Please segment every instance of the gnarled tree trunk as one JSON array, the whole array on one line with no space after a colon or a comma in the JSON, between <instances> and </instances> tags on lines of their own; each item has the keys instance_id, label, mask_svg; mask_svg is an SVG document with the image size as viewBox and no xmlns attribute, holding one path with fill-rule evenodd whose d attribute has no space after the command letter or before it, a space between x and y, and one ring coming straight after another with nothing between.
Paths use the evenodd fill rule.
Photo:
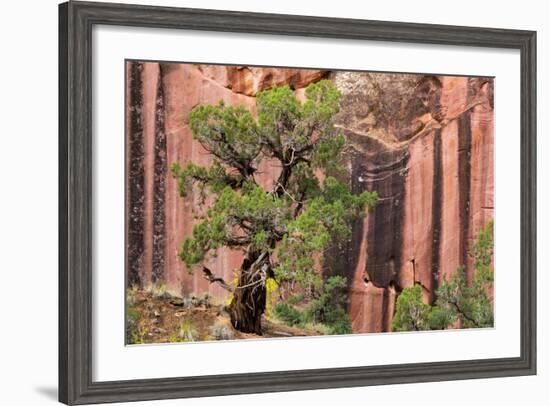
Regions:
<instances>
[{"instance_id":1,"label":"gnarled tree trunk","mask_svg":"<svg viewBox=\"0 0 550 406\"><path fill-rule=\"evenodd\" d=\"M261 327L261 318L266 306L266 289L265 285L266 265L266 254L251 253L245 258L241 267L238 283L233 295L233 298L229 307L229 311L233 327L242 332L249 333L262 334Z\"/></svg>"}]
</instances>

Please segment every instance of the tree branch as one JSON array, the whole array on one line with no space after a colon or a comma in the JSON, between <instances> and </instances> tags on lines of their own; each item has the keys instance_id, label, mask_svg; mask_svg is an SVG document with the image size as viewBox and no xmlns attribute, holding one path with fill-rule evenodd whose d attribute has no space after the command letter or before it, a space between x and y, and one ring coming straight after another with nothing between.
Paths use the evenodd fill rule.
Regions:
<instances>
[{"instance_id":1,"label":"tree branch","mask_svg":"<svg viewBox=\"0 0 550 406\"><path fill-rule=\"evenodd\" d=\"M293 214L293 218L297 218L304 205L304 203L303 201L305 193L303 192L302 191L300 197L296 206Z\"/></svg>"},{"instance_id":2,"label":"tree branch","mask_svg":"<svg viewBox=\"0 0 550 406\"><path fill-rule=\"evenodd\" d=\"M227 245L230 247L240 247L248 245L252 242L251 241L249 237L248 237L227 236L226 239Z\"/></svg>"},{"instance_id":3,"label":"tree branch","mask_svg":"<svg viewBox=\"0 0 550 406\"><path fill-rule=\"evenodd\" d=\"M204 139L205 140L198 139L199 143L210 153L223 162L239 171L243 178L250 178L256 170L252 164L253 160L259 155L261 148L256 151L254 156L248 157L242 155L234 148L232 144L228 142L225 132L220 128L212 128L212 131L219 135L218 139L212 139L213 142L207 142L212 140ZM220 146L227 149L227 151L223 151Z\"/></svg>"},{"instance_id":4,"label":"tree branch","mask_svg":"<svg viewBox=\"0 0 550 406\"><path fill-rule=\"evenodd\" d=\"M253 226L252 222L250 218L240 217L234 214L232 214L228 216L228 220L233 222L237 226L241 227L244 230L251 233L255 230Z\"/></svg>"},{"instance_id":5,"label":"tree branch","mask_svg":"<svg viewBox=\"0 0 550 406\"><path fill-rule=\"evenodd\" d=\"M232 293L234 292L234 288L230 285L226 283L224 279L218 276L214 275L211 271L211 270L206 267L203 266L203 270L202 268L204 278L210 282L211 284L213 283L217 283L223 288L228 291Z\"/></svg>"},{"instance_id":6,"label":"tree branch","mask_svg":"<svg viewBox=\"0 0 550 406\"><path fill-rule=\"evenodd\" d=\"M233 189L237 189L241 187L244 179L239 179L230 175L226 173L219 180L221 181ZM194 182L199 183L206 185L215 181L216 179L211 176L200 176L197 174L193 174L190 176Z\"/></svg>"},{"instance_id":7,"label":"tree branch","mask_svg":"<svg viewBox=\"0 0 550 406\"><path fill-rule=\"evenodd\" d=\"M473 323L474 326L477 326L478 324L475 320L468 316L461 308L455 300L450 301L450 302L455 308L459 314L472 323Z\"/></svg>"},{"instance_id":8,"label":"tree branch","mask_svg":"<svg viewBox=\"0 0 550 406\"><path fill-rule=\"evenodd\" d=\"M300 200L298 200L290 193L289 193L283 185L279 183L277 183L277 187L281 189L285 195L286 194L294 203L298 204L302 204L304 203Z\"/></svg>"}]
</instances>

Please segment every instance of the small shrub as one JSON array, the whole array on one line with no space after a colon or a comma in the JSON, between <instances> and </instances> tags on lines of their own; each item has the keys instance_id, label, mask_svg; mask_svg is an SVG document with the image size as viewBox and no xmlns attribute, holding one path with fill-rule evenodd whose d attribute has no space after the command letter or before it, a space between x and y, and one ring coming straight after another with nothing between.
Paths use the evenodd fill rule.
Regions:
<instances>
[{"instance_id":1,"label":"small shrub","mask_svg":"<svg viewBox=\"0 0 550 406\"><path fill-rule=\"evenodd\" d=\"M291 305L295 305L301 302L305 299L304 295L302 293L298 293L293 295L288 298L287 303Z\"/></svg>"},{"instance_id":2,"label":"small shrub","mask_svg":"<svg viewBox=\"0 0 550 406\"><path fill-rule=\"evenodd\" d=\"M441 330L446 329L450 325L456 320L450 313L438 306L432 306L430 311L428 315L428 320L427 320L429 327L433 330Z\"/></svg>"},{"instance_id":3,"label":"small shrub","mask_svg":"<svg viewBox=\"0 0 550 406\"><path fill-rule=\"evenodd\" d=\"M136 286L132 286L127 289L126 296L126 305L129 306L134 306L137 302L137 295L139 288Z\"/></svg>"},{"instance_id":4,"label":"small shrub","mask_svg":"<svg viewBox=\"0 0 550 406\"><path fill-rule=\"evenodd\" d=\"M144 320L140 320L137 324L137 328L135 328L132 332L131 330L130 339L128 343L129 344L144 344L145 342L145 338L147 335L149 331L146 325Z\"/></svg>"},{"instance_id":5,"label":"small shrub","mask_svg":"<svg viewBox=\"0 0 550 406\"><path fill-rule=\"evenodd\" d=\"M332 328L328 326L323 324L306 323L301 326L301 327L309 331L314 331L321 335L329 335L334 334Z\"/></svg>"},{"instance_id":6,"label":"small shrub","mask_svg":"<svg viewBox=\"0 0 550 406\"><path fill-rule=\"evenodd\" d=\"M137 323L141 317L141 314L139 310L135 308L127 306L127 322L130 324Z\"/></svg>"},{"instance_id":7,"label":"small shrub","mask_svg":"<svg viewBox=\"0 0 550 406\"><path fill-rule=\"evenodd\" d=\"M494 271L492 265L494 243L493 238L494 220L490 220L487 224L478 234L474 243L470 249L470 253L473 258L474 276L470 284L467 283L463 266L458 267L455 274L448 280L445 276L435 293L437 298L433 306L423 303L421 286L417 285L404 289L398 297L396 303L396 310L391 327L395 331L426 330L436 330L445 329L459 321L463 328L475 328L492 327L494 322L493 305L488 293L493 288L493 275Z\"/></svg>"},{"instance_id":8,"label":"small shrub","mask_svg":"<svg viewBox=\"0 0 550 406\"><path fill-rule=\"evenodd\" d=\"M218 322L209 328L209 333L212 338L216 340L231 340L234 338L234 334L233 330L229 324L222 322Z\"/></svg>"},{"instance_id":9,"label":"small shrub","mask_svg":"<svg viewBox=\"0 0 550 406\"><path fill-rule=\"evenodd\" d=\"M187 342L192 341L196 341L198 338L198 332L195 326L192 321L188 320L184 320L180 325L178 335L181 341Z\"/></svg>"},{"instance_id":10,"label":"small shrub","mask_svg":"<svg viewBox=\"0 0 550 406\"><path fill-rule=\"evenodd\" d=\"M165 282L161 281L158 281L153 283L148 284L144 289L144 291L148 292L154 297L160 299L171 299L180 296L178 292L169 289Z\"/></svg>"},{"instance_id":11,"label":"small shrub","mask_svg":"<svg viewBox=\"0 0 550 406\"><path fill-rule=\"evenodd\" d=\"M353 333L352 329L351 320L346 312L342 307L332 312L329 319L325 322L331 330L331 334L335 334L339 335L346 334L351 334Z\"/></svg>"},{"instance_id":12,"label":"small shrub","mask_svg":"<svg viewBox=\"0 0 550 406\"><path fill-rule=\"evenodd\" d=\"M289 325L294 326L298 325L302 323L302 313L289 304L287 303L277 303L273 308L273 313L276 318Z\"/></svg>"},{"instance_id":13,"label":"small shrub","mask_svg":"<svg viewBox=\"0 0 550 406\"><path fill-rule=\"evenodd\" d=\"M307 325L314 326L323 325L327 327L320 330L324 332L328 330L328 334L352 334L351 321L345 309L346 298L344 291L347 285L345 278L338 276L332 276L325 281L322 291L317 297L309 302L305 307L303 311L296 309L293 304L303 300L303 296L298 296L293 298L285 303L279 303L274 308L274 313L276 317L288 325L305 327Z\"/></svg>"},{"instance_id":14,"label":"small shrub","mask_svg":"<svg viewBox=\"0 0 550 406\"><path fill-rule=\"evenodd\" d=\"M141 313L136 308L126 305L126 344L138 344L143 343L145 333L144 328L143 322L141 320Z\"/></svg>"},{"instance_id":15,"label":"small shrub","mask_svg":"<svg viewBox=\"0 0 550 406\"><path fill-rule=\"evenodd\" d=\"M395 314L392 323L392 331L416 331L429 329L428 317L431 309L429 305L422 302L422 286L418 284L409 288L405 288L397 298Z\"/></svg>"},{"instance_id":16,"label":"small shrub","mask_svg":"<svg viewBox=\"0 0 550 406\"><path fill-rule=\"evenodd\" d=\"M332 276L327 279L323 287L323 291L319 297L311 301L305 308L303 317L305 322L321 323L331 327L331 334L347 334L352 333L351 321L345 309L346 298L344 291L347 285L345 277L338 276Z\"/></svg>"}]
</instances>

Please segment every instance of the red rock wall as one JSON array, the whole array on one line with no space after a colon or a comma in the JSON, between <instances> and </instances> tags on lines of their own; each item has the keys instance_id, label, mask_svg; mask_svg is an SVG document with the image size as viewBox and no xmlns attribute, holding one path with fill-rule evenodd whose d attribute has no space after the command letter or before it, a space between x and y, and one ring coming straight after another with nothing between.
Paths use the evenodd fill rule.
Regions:
<instances>
[{"instance_id":1,"label":"red rock wall","mask_svg":"<svg viewBox=\"0 0 550 406\"><path fill-rule=\"evenodd\" d=\"M349 280L349 310L355 332L390 331L397 291L419 282L424 288L424 300L429 303L443 275L452 275L459 265L466 264L467 279L471 279L472 265L467 250L476 234L493 215L493 80L485 78L443 77L304 70L129 62L127 68L127 221L127 270L129 282L146 284L162 280L177 294L200 294L207 292L220 300L225 300L226 292L215 284L211 285L198 273L190 275L177 255L183 236L191 232L193 224L193 195L184 199L177 196L175 183L168 169L172 162L208 164L211 158L193 138L186 122L189 111L198 104L215 103L222 99L228 104L242 104L254 111L257 92L275 85L290 84L301 99L306 85L328 75L342 91L342 110L337 119L338 125L347 136L351 147L346 152L351 189L358 193L364 190L376 190L380 196L380 203L368 217L355 223L350 242L332 250L324 265L325 273L345 275ZM223 249L208 266L226 280L233 280L233 270L239 268L242 258L238 252ZM274 162L264 161L260 181L267 188L280 170Z\"/></svg>"}]
</instances>

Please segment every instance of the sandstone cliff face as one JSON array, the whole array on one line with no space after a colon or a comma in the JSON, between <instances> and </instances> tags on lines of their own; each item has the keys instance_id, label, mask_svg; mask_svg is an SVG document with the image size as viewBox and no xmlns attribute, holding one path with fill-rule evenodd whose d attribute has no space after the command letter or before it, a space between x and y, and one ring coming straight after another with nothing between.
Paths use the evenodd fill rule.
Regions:
<instances>
[{"instance_id":1,"label":"sandstone cliff face","mask_svg":"<svg viewBox=\"0 0 550 406\"><path fill-rule=\"evenodd\" d=\"M354 224L351 242L333 249L324 271L347 276L350 286L349 310L355 332L389 331L397 294L400 289L419 282L424 288L426 302L432 301L434 291L443 275L454 273L458 265L466 264L467 277L471 278L472 266L467 249L478 230L493 216L493 81L487 78L445 77L308 70L128 62L127 69L126 163L127 167L127 270L129 282L146 284L162 280L177 294L200 294L207 292L221 300L226 300L226 291L205 281L200 274L190 275L177 255L182 238L193 229L193 196L180 199L168 168L175 161L208 164L212 158L193 138L187 124L188 113L197 104L216 103L222 98L227 104L241 104L254 111L256 93L276 85L289 84L301 99L306 85L325 77L332 78L342 93L342 110L336 121L350 142L344 156L349 169L349 181L353 191L376 190L381 197L379 205L367 218ZM238 252L225 249L208 266L227 281L234 280L233 270L240 267L242 257ZM275 163L264 161L260 181L267 189L280 170Z\"/></svg>"},{"instance_id":2,"label":"sandstone cliff face","mask_svg":"<svg viewBox=\"0 0 550 406\"><path fill-rule=\"evenodd\" d=\"M476 234L493 215L493 142L492 79L458 77L360 73L337 73L332 76L344 94L340 124L350 140L349 163L351 184L354 191L377 190L381 201L372 214L355 225L354 236L348 248L338 256L354 258L338 271L354 281L351 286L350 314L355 332L382 332L390 329L397 290L419 283L423 288L425 302L434 300L434 292L444 275L451 276L460 265L466 265L466 279L472 278L472 265L468 250Z\"/></svg>"}]
</instances>

